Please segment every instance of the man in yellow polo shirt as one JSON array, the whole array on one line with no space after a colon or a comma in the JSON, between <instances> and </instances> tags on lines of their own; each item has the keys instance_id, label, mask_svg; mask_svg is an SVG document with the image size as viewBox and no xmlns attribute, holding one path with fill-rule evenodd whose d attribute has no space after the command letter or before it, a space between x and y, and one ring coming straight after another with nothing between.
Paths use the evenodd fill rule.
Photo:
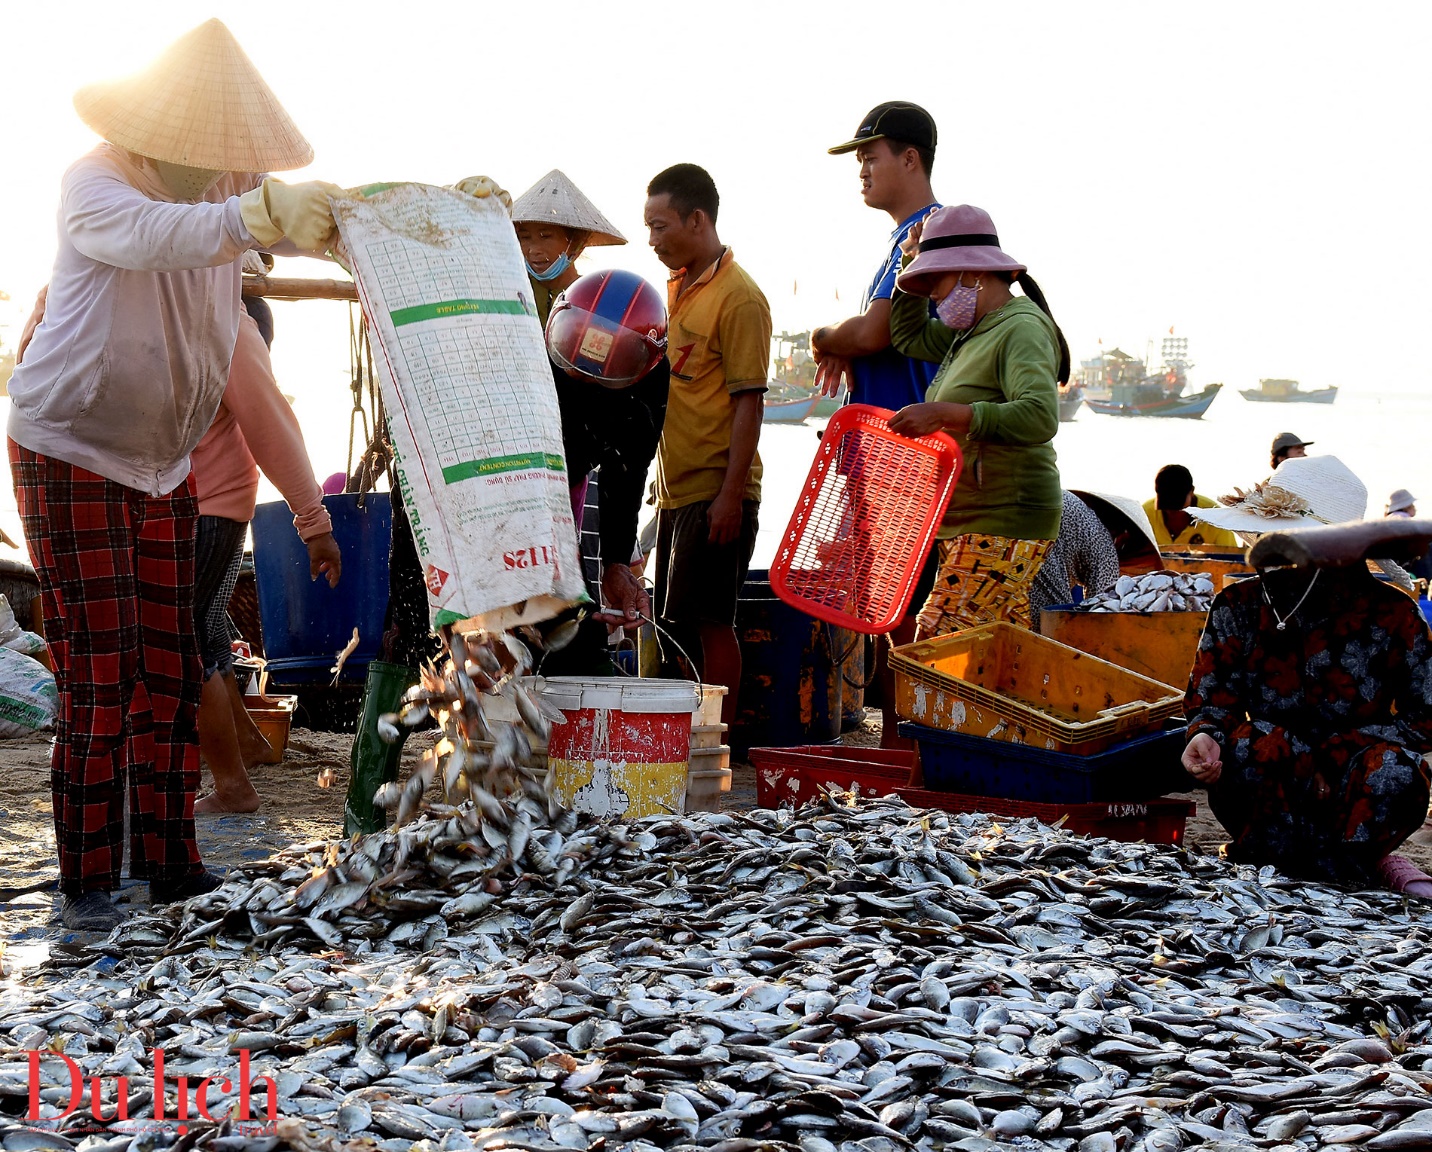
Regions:
<instances>
[{"instance_id":1,"label":"man in yellow polo shirt","mask_svg":"<svg viewBox=\"0 0 1432 1152\"><path fill-rule=\"evenodd\" d=\"M669 401L657 456L656 611L663 624L700 662L699 674L708 683L727 685L721 720L734 722L742 660L734 626L737 601L755 544L762 468L757 451L769 365L772 324L767 300L716 234L719 196L710 174L694 164L678 164L661 172L649 183L645 214L650 246L670 270L668 346L671 374Z\"/></svg>"},{"instance_id":2,"label":"man in yellow polo shirt","mask_svg":"<svg viewBox=\"0 0 1432 1152\"><path fill-rule=\"evenodd\" d=\"M1194 520L1185 510L1190 507L1215 508L1218 502L1195 493L1191 472L1184 465L1170 464L1160 469L1155 478L1156 496L1144 503L1144 509L1154 530L1156 542L1161 552L1180 552L1191 551L1237 553L1242 551L1242 544L1234 533Z\"/></svg>"}]
</instances>

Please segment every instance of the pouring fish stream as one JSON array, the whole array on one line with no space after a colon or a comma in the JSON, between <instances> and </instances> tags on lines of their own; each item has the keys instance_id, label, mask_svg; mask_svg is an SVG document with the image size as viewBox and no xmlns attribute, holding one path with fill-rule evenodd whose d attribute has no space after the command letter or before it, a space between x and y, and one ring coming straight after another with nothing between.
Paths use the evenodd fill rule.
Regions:
<instances>
[{"instance_id":1,"label":"pouring fish stream","mask_svg":"<svg viewBox=\"0 0 1432 1152\"><path fill-rule=\"evenodd\" d=\"M46 967L7 984L0 1016L0 1143L5 1147L157 1148L153 1100L132 1096L129 1118L96 1125L86 1108L27 1132L28 1052L41 1051L44 1109L55 1117L70 1100L64 1055L111 1094L117 1075L148 1085L154 1048L166 1051L166 1076L237 1076L239 1049L250 1052L251 1076L275 1079L280 1120L259 1137L204 1123L184 1137L185 1148L569 1148L827 1152L1018 1148L1059 1152L1166 1152L1344 1145L1380 1151L1432 1147L1432 970L1426 918L1394 896L1307 885L1173 849L1076 838L1033 822L913 810L894 797L872 802L832 793L794 813L759 811L598 823L560 809L515 770L457 803L431 803L404 825L356 840L296 846L230 877L219 891L126 923L104 943L59 949Z\"/></svg>"}]
</instances>

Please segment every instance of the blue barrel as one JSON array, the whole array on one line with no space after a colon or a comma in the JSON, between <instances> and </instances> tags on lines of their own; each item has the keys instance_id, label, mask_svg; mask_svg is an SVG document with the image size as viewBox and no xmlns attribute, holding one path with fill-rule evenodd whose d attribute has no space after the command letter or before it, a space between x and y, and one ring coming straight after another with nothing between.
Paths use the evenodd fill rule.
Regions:
<instances>
[{"instance_id":1,"label":"blue barrel","mask_svg":"<svg viewBox=\"0 0 1432 1152\"><path fill-rule=\"evenodd\" d=\"M756 746L786 747L795 745L836 742L841 735L844 691L843 659L861 647L854 633L814 619L781 601L771 589L767 570L752 570L737 604L736 629L743 657L737 721L727 739L737 754Z\"/></svg>"},{"instance_id":2,"label":"blue barrel","mask_svg":"<svg viewBox=\"0 0 1432 1152\"><path fill-rule=\"evenodd\" d=\"M271 677L286 684L329 683L336 654L350 642L355 626L359 632L359 645L345 662L340 680L361 683L381 641L389 593L389 557L392 516L388 493L328 495L322 500L333 522L333 532L342 553L343 572L338 588L330 588L325 579L310 580L308 552L294 529L292 513L283 501L259 504L252 522L255 575L265 653Z\"/></svg>"}]
</instances>

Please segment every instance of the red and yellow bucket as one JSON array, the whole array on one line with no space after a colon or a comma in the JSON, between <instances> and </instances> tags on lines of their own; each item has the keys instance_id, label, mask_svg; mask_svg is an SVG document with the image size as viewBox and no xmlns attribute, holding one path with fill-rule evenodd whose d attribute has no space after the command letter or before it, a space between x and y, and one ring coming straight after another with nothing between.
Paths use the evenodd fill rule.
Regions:
<instances>
[{"instance_id":1,"label":"red and yellow bucket","mask_svg":"<svg viewBox=\"0 0 1432 1152\"><path fill-rule=\"evenodd\" d=\"M542 696L565 712L567 723L552 725L548 744L550 777L554 791L564 804L599 817L632 818L684 811L694 714L700 707L700 688L695 682L659 679L548 677L542 683Z\"/></svg>"}]
</instances>

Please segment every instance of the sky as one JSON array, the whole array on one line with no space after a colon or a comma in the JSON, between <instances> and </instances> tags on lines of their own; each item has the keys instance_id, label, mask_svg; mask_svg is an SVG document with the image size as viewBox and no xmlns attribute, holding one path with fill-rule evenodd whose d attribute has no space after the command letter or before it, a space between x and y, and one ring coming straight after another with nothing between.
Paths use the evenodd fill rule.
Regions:
<instances>
[{"instance_id":1,"label":"sky","mask_svg":"<svg viewBox=\"0 0 1432 1152\"><path fill-rule=\"evenodd\" d=\"M1171 327L1191 341L1194 382L1250 387L1263 375L1379 392L1422 391L1432 382L1423 332L1432 309L1432 245L1427 224L1429 131L1426 67L1432 6L1410 3L963 3L605 3L344 5L301 1L249 7L150 1L6 6L8 143L0 186L0 287L14 298L0 307L0 338L10 343L53 258L58 181L65 167L97 141L73 112L72 93L86 82L139 70L171 40L214 14L228 24L316 150L314 165L285 179L324 178L347 186L391 179L443 183L484 172L518 194L551 168L562 167L632 242L625 248L596 250L585 267L626 266L659 283L665 274L646 247L641 215L646 181L669 163L694 160L711 170L722 196L718 231L769 296L777 329L798 330L851 315L883 251L891 220L860 202L855 158L824 151L850 136L870 106L894 98L927 106L940 126L934 188L945 203L972 202L991 212L1004 245L1041 283L1078 359L1117 344L1139 355ZM290 272L327 274L308 261Z\"/></svg>"}]
</instances>

